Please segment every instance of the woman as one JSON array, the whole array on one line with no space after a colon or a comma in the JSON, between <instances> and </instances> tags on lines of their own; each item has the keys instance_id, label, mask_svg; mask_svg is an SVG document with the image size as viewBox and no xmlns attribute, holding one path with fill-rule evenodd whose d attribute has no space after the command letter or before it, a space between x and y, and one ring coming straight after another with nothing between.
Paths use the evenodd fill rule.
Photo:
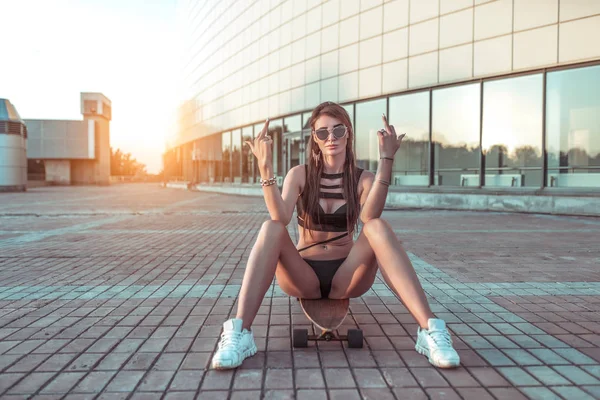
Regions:
<instances>
[{"instance_id":1,"label":"woman","mask_svg":"<svg viewBox=\"0 0 600 400\"><path fill-rule=\"evenodd\" d=\"M220 369L236 368L246 358L255 354L257 350L250 328L274 276L282 290L292 297L313 299L325 297L336 299L359 297L370 289L379 270L387 283L419 323L416 350L427 357L434 366L445 368L459 366L460 359L454 348L444 321L434 317L420 283L407 255L389 224L380 218L388 191L394 157L405 134L398 137L393 126L388 125L386 117L382 116L384 128L378 131L380 158L377 174L357 168L353 151L354 132L348 115L344 108L332 102L325 102L314 109L310 120L311 130L309 165L294 166L286 176L281 194L275 184L272 167L272 140L268 135L268 119L253 143L246 141L257 159L264 196L271 219L263 223L256 242L251 251L242 284L236 318L224 322L220 343L212 361L213 368ZM295 205L297 209L300 241L294 246L286 228L292 217ZM352 238L359 219L364 225L355 243Z\"/></svg>"}]
</instances>

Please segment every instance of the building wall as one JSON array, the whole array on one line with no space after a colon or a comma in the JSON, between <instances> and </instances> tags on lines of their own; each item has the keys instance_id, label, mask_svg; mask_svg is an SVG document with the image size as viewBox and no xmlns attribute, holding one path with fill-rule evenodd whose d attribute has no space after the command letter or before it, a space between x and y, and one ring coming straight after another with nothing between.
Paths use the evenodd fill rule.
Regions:
<instances>
[{"instance_id":1,"label":"building wall","mask_svg":"<svg viewBox=\"0 0 600 400\"><path fill-rule=\"evenodd\" d=\"M392 186L415 187L445 186L459 187L600 188L600 121L595 116L600 115L600 44L591 38L600 37L600 2L589 0L502 0L488 1L410 0L241 1L190 1L182 3L187 64L183 74L188 92L181 109L179 138L185 178L221 182L251 182L257 177L255 165L245 162L240 137L260 131L266 117L270 118L270 133L274 139L274 174L283 176L293 163L303 162L303 157L290 156L290 152L307 152L308 118L311 109L324 100L342 103L354 121L356 158L360 167L375 171L378 164L376 132L381 126L381 114L385 112L398 131L408 133L393 166ZM186 153L192 153L192 143L196 141L203 171L194 173Z\"/></svg>"},{"instance_id":2,"label":"building wall","mask_svg":"<svg viewBox=\"0 0 600 400\"><path fill-rule=\"evenodd\" d=\"M87 116L86 118L94 123L96 134L96 156L94 180L96 184L102 185L106 185L110 184L110 126L109 128L110 121L102 117L91 117Z\"/></svg>"},{"instance_id":3,"label":"building wall","mask_svg":"<svg viewBox=\"0 0 600 400\"><path fill-rule=\"evenodd\" d=\"M48 120L28 119L24 121L28 129L28 134L27 143L28 149L27 154L29 159L93 159L95 156L94 131L90 131L86 121L70 120Z\"/></svg>"},{"instance_id":4,"label":"building wall","mask_svg":"<svg viewBox=\"0 0 600 400\"><path fill-rule=\"evenodd\" d=\"M71 170L71 184L89 184L96 183L96 172L97 162L94 160L70 160Z\"/></svg>"},{"instance_id":5,"label":"building wall","mask_svg":"<svg viewBox=\"0 0 600 400\"><path fill-rule=\"evenodd\" d=\"M310 109L323 101L347 102L412 89L489 76L600 58L600 43L590 38L600 37L600 2L593 0L497 0L493 1L471 0L365 0L293 1L264 0L212 1L189 0L181 6L187 62L184 72L187 94L178 143L183 143L202 136L277 116Z\"/></svg>"},{"instance_id":6,"label":"building wall","mask_svg":"<svg viewBox=\"0 0 600 400\"><path fill-rule=\"evenodd\" d=\"M46 181L54 184L58 184L67 185L71 184L71 166L69 160L45 160L45 173Z\"/></svg>"}]
</instances>

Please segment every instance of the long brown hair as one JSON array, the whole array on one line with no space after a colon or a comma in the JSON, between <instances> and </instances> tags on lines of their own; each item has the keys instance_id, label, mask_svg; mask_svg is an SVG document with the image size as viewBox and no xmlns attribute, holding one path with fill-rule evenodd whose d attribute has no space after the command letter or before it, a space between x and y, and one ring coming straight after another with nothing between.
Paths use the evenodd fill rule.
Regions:
<instances>
[{"instance_id":1,"label":"long brown hair","mask_svg":"<svg viewBox=\"0 0 600 400\"><path fill-rule=\"evenodd\" d=\"M313 110L310 120L311 133L310 137L307 175L302 197L302 204L305 212L304 219L304 235L307 230L311 231L315 221L320 224L319 202L320 182L324 167L323 156L321 151L312 134L315 128L315 123L321 115L326 115L339 120L348 128L346 147L346 156L344 164L342 187L347 209L347 227L351 233L356 229L360 210L356 180L357 176L355 157L353 150L354 133L351 120L346 110L338 104L331 102L324 102Z\"/></svg>"}]
</instances>

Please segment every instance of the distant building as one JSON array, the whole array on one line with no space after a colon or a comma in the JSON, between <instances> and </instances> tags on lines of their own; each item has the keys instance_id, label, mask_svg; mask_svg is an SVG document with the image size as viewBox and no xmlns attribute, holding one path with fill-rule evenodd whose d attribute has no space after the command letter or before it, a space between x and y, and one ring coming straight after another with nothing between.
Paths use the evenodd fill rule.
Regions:
<instances>
[{"instance_id":1,"label":"distant building","mask_svg":"<svg viewBox=\"0 0 600 400\"><path fill-rule=\"evenodd\" d=\"M25 191L27 180L27 168L26 147L27 129L16 109L8 99L0 99L0 192L9 191Z\"/></svg>"},{"instance_id":2,"label":"distant building","mask_svg":"<svg viewBox=\"0 0 600 400\"><path fill-rule=\"evenodd\" d=\"M600 36L600 1L424 1L420 0L368 1L349 0L313 1L262 1L214 2L194 0L181 3L184 61L185 98L181 99L179 131L165 157L165 168L192 182L253 184L259 178L252 153L242 144L257 134L270 117L270 134L274 141L274 174L284 176L291 167L306 162L311 132L310 111L323 100L342 103L352 119L355 131L355 151L358 167L376 172L379 160L376 130L382 128L381 113L386 113L398 132L408 133L394 163L390 193L411 192L416 200L423 194L435 196L445 193L483 195L491 192L518 197L522 195L600 193L600 48L597 40Z\"/></svg>"},{"instance_id":3,"label":"distant building","mask_svg":"<svg viewBox=\"0 0 600 400\"><path fill-rule=\"evenodd\" d=\"M81 112L84 120L52 120L24 119L28 132L27 145L28 175L30 180L43 180L56 184L91 184L106 185L110 183L110 137L111 101L101 93L81 93Z\"/></svg>"}]
</instances>

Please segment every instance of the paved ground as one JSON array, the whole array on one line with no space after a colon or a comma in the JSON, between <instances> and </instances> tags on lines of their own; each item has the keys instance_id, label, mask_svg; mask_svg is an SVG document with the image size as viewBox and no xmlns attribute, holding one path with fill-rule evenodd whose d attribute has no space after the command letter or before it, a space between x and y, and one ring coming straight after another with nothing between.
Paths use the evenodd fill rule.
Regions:
<instances>
[{"instance_id":1,"label":"paved ground","mask_svg":"<svg viewBox=\"0 0 600 400\"><path fill-rule=\"evenodd\" d=\"M294 351L291 346L290 328L310 326L298 306L273 285L253 326L260 352L235 372L212 371L207 367L223 321L233 314L245 264L259 226L268 216L261 199L163 189L153 185L118 185L107 188L79 187L46 187L19 194L0 194L0 395L4 398L194 399L259 399L361 399L443 399L600 398L600 223L599 219L492 213L429 211L388 211L383 216L391 221L408 250L437 315L448 321L464 366L453 371L437 370L413 350L416 326L407 311L380 280L368 294L351 302L352 315L342 329L359 326L367 338L364 349L350 349L333 342Z\"/></svg>"}]
</instances>

